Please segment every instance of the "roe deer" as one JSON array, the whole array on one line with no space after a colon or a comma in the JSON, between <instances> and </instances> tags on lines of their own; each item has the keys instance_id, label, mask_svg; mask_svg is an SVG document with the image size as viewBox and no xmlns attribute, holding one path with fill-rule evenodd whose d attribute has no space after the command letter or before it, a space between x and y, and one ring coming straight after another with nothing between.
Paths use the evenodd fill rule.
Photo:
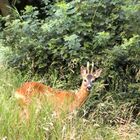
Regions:
<instances>
[{"instance_id":1,"label":"roe deer","mask_svg":"<svg viewBox=\"0 0 140 140\"><path fill-rule=\"evenodd\" d=\"M92 62L91 70L88 68L90 68L89 61L86 68L82 66L81 69L81 75L83 80L81 85L80 89L76 92L67 91L59 89L55 89L38 82L27 82L22 85L18 90L17 88L15 95L18 100L23 108L22 114L24 114L27 120L28 118L29 120L29 112L27 108L28 108L27 106L31 103L32 99L33 96L37 96L37 99L38 97L40 103L42 102L40 98L40 97L44 95L46 98L45 97L45 102L47 101L52 103L53 106L55 111L58 111L58 113L65 109L65 111L71 112L76 109L82 106L83 103L87 100L88 96L93 84L93 81L95 81L95 79L99 77L102 71L102 69L97 69L94 73L93 70L93 64Z\"/></svg>"}]
</instances>

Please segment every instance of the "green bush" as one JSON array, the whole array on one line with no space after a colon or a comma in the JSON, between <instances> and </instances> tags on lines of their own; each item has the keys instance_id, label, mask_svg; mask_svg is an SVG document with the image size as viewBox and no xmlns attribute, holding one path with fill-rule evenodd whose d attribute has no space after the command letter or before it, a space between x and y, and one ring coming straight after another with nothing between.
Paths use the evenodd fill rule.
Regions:
<instances>
[{"instance_id":1,"label":"green bush","mask_svg":"<svg viewBox=\"0 0 140 140\"><path fill-rule=\"evenodd\" d=\"M85 65L87 61L94 62L96 68L100 67L103 68L102 81L97 84L97 89L87 104L93 106L93 102L94 96L98 93L96 100L100 101L100 99L109 93L117 94L114 98L115 100L123 98L123 100L127 101L127 99L135 101L130 105L137 105L140 95L140 76L139 72L140 66L140 40L139 29L140 19L138 15L140 11L139 2L130 0L127 1L117 0L112 1L106 0L101 1L97 0L83 0L81 1L75 1L67 2L63 1L50 3L50 10L47 11L49 16L43 19L38 19L38 12L36 8L29 6L27 6L21 17L22 19L9 20L8 17L5 18L6 22L1 35L3 45L9 48L9 50L6 54L6 62L8 66L20 70L23 74L27 74L29 78L38 75L46 78L51 85L51 75L56 75L61 80L69 81L66 87L71 87L76 88L79 83L79 69L81 65Z\"/></svg>"}]
</instances>

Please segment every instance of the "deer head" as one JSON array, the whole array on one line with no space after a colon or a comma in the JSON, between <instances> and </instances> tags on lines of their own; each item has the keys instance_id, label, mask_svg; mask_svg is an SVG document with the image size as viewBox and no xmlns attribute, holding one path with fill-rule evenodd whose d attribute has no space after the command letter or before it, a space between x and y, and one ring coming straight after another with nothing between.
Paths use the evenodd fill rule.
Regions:
<instances>
[{"instance_id":1,"label":"deer head","mask_svg":"<svg viewBox=\"0 0 140 140\"><path fill-rule=\"evenodd\" d=\"M83 79L82 84L82 89L85 89L86 91L90 91L93 85L93 83L95 80L95 79L99 77L102 71L102 69L98 69L93 72L94 63L91 64L91 68L90 70L90 65L88 61L87 63L87 67L83 67L82 65L81 70L81 75Z\"/></svg>"}]
</instances>

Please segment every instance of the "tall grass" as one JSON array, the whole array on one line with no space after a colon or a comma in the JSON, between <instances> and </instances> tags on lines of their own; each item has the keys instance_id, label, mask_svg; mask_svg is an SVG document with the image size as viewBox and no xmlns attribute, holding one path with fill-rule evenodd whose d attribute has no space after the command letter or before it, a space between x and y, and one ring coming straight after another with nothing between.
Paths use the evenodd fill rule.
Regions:
<instances>
[{"instance_id":1,"label":"tall grass","mask_svg":"<svg viewBox=\"0 0 140 140\"><path fill-rule=\"evenodd\" d=\"M140 139L140 129L138 124L129 122L124 125L121 124L117 125L112 125L108 123L104 123L99 121L102 117L99 112L105 113L105 110L102 110L97 107L96 111L93 116L88 119L79 116L73 115L65 115L60 118L56 118L52 115L52 111L50 107L47 103L43 106L39 113L36 113L36 105L34 102L30 107L30 113L31 113L29 122L23 120L23 121L19 118L19 114L21 110L14 96L14 92L17 87L25 80L20 74L15 74L14 70L8 70L2 67L0 70L0 140L5 140L3 139L12 140L124 140L136 140ZM112 104L113 109L118 108L113 104ZM110 114L107 114L107 119L109 119ZM104 109L108 109L105 106ZM95 119L99 117L99 120ZM55 80L57 78L54 78L54 82ZM96 117L94 119L95 113ZM107 104L103 103L107 106Z\"/></svg>"}]
</instances>

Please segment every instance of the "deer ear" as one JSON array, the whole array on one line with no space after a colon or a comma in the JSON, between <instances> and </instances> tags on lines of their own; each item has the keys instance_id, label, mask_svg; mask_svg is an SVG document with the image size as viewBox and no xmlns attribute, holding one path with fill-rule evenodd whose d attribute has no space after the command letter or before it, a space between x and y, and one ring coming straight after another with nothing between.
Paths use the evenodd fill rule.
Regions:
<instances>
[{"instance_id":1,"label":"deer ear","mask_svg":"<svg viewBox=\"0 0 140 140\"><path fill-rule=\"evenodd\" d=\"M83 66L81 66L81 73L82 77L86 75L87 73L87 69Z\"/></svg>"},{"instance_id":2,"label":"deer ear","mask_svg":"<svg viewBox=\"0 0 140 140\"><path fill-rule=\"evenodd\" d=\"M101 75L102 69L97 69L94 73L95 78L97 78Z\"/></svg>"}]
</instances>

